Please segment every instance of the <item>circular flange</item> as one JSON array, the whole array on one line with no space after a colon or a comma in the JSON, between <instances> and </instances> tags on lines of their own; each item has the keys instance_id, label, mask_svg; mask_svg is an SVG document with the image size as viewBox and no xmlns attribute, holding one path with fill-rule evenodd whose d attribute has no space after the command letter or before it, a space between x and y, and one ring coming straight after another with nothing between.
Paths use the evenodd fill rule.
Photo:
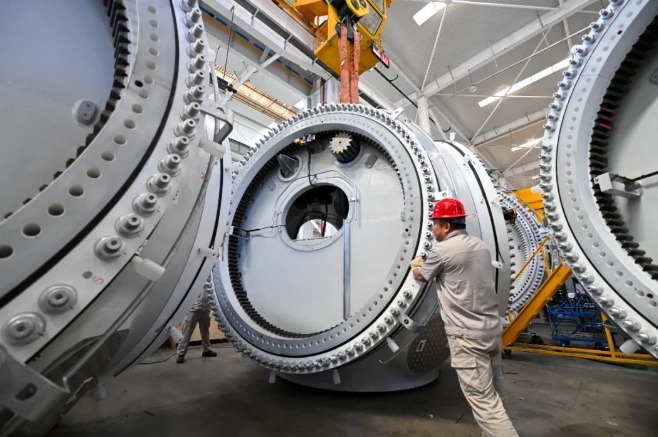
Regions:
<instances>
[{"instance_id":1,"label":"circular flange","mask_svg":"<svg viewBox=\"0 0 658 437\"><path fill-rule=\"evenodd\" d=\"M234 228L226 243L227 259L219 262L215 271L214 280L219 302L216 316L238 348L255 357L260 362L282 371L316 372L349 362L371 351L401 322L391 314L402 315L424 294L410 273L408 263L427 249L424 224L434 204L429 200L437 194L427 188L439 187L433 175L421 171L428 157L416 143L415 136L401 123L391 118L389 114L374 109L356 105L333 104L328 106L310 109L277 127L265 135L265 141L257 143L258 150L244 162L244 166L234 177L234 198L228 225ZM401 194L400 203L403 213L396 212L402 233L401 245L392 253L390 269L381 279L383 283L371 291L372 296L369 301L333 326L329 326L316 333L295 333L275 326L260 317L255 308L242 305L248 298L248 289L244 291L239 264L242 216L249 213L250 202L256 197L259 189L268 190L265 175L271 173L278 153L288 154L297 149L294 140L312 133L321 138L323 132L331 132L346 131L368 144L372 152L365 152L358 158L367 166L371 164L391 168ZM357 183L351 206L363 201L358 194L360 189ZM336 162L334 171L359 171L354 167L339 167ZM298 184L310 177L302 170Z\"/></svg>"},{"instance_id":2,"label":"circular flange","mask_svg":"<svg viewBox=\"0 0 658 437\"><path fill-rule=\"evenodd\" d=\"M625 163L639 158L637 169L642 169L642 154L649 150L642 142L653 140L640 133L652 131L653 117L631 123L620 122L618 126L627 131L615 131L616 116L623 113L626 106L632 111L637 102L626 100L634 88L647 87L652 73L647 69L655 63L656 19L658 3L646 0L634 1L616 0L603 10L598 21L592 24L590 33L583 38L583 45L574 47L571 67L565 74L552 104L541 154L540 176L547 219L561 253L589 294L614 321L631 337L657 357L658 321L658 304L654 298L658 293L658 283L651 277L656 272L646 254L657 249L651 238L636 240L634 236L643 234L639 221L653 207L633 185L616 179L611 170L634 171L631 165L608 162L609 155L625 158ZM631 144L624 140L630 136L638 140ZM613 179L605 185L606 175ZM634 174L620 176L632 178Z\"/></svg>"},{"instance_id":3,"label":"circular flange","mask_svg":"<svg viewBox=\"0 0 658 437\"><path fill-rule=\"evenodd\" d=\"M515 223L507 223L508 240L510 244L511 262L512 267L511 272L512 285L509 298L508 309L515 314L523 307L539 288L545 276L545 266L540 256L533 257L521 273L520 269L527 263L529 257L535 253L546 233L539 225L533 214L529 211L514 198L502 192L498 192L502 208L516 211Z\"/></svg>"},{"instance_id":4,"label":"circular flange","mask_svg":"<svg viewBox=\"0 0 658 437\"><path fill-rule=\"evenodd\" d=\"M195 1L140 0L125 7L123 0L115 0L102 7L105 20L115 28L111 64L117 67L112 73L115 78L92 128L92 135L81 138L83 148L77 149L48 186L0 223L0 319L7 320L23 312L38 313L46 321L44 334L28 344L12 345L8 348L17 360L27 360L52 340L119 275L157 227L166 212L180 203L180 196L192 194L199 189L198 169L205 166L209 158L197 152L199 137L196 132L202 121L194 103L199 104L198 89L205 90L205 36L190 38L190 28L200 26L200 12L193 8ZM65 284L78 292L75 305L64 305L62 312L48 311L41 296L57 284ZM49 80L68 83L67 68L59 66L48 70ZM33 14L22 11L2 16L31 19ZM40 153L33 153L42 159L48 148L39 142ZM71 106L83 97L70 95ZM58 1L57 9L72 6ZM29 149L32 144L21 144L17 149ZM36 15L48 16L41 10ZM29 52L38 56L38 49ZM20 113L29 114L29 107Z\"/></svg>"}]
</instances>

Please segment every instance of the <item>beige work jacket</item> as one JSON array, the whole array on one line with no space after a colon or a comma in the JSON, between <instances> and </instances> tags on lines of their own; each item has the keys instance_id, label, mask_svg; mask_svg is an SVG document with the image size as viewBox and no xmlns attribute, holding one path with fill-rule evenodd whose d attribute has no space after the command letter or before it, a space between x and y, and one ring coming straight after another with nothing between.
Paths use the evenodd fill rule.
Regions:
<instances>
[{"instance_id":1,"label":"beige work jacket","mask_svg":"<svg viewBox=\"0 0 658 437\"><path fill-rule=\"evenodd\" d=\"M475 338L488 338L501 335L502 327L498 310L498 300L495 289L495 273L491 261L491 254L485 243L478 238L471 236L464 230L452 231L442 242L435 242L431 251L421 270L422 275L427 281L435 280L443 318L447 334Z\"/></svg>"}]
</instances>

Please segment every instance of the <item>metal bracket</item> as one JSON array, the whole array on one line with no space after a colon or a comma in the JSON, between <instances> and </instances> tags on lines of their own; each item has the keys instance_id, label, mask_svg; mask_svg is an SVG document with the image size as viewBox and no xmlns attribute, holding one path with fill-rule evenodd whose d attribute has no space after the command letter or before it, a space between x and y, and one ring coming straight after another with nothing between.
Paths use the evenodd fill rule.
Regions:
<instances>
[{"instance_id":1,"label":"metal bracket","mask_svg":"<svg viewBox=\"0 0 658 437\"><path fill-rule=\"evenodd\" d=\"M396 120L400 115L405 113L404 109L405 108L401 107L396 109L391 113L391 118L394 120Z\"/></svg>"},{"instance_id":2,"label":"metal bracket","mask_svg":"<svg viewBox=\"0 0 658 437\"><path fill-rule=\"evenodd\" d=\"M642 188L638 183L632 182L627 182L625 179L610 173L605 173L594 178L594 183L598 183L601 191L605 193L630 199L639 198L642 193Z\"/></svg>"},{"instance_id":3,"label":"metal bracket","mask_svg":"<svg viewBox=\"0 0 658 437\"><path fill-rule=\"evenodd\" d=\"M222 143L233 130L234 116L234 112L229 108L222 105L217 107L217 102L209 100L204 100L201 104L201 112L215 119L221 127L220 129L215 128L215 132L213 140L218 143Z\"/></svg>"},{"instance_id":4,"label":"metal bracket","mask_svg":"<svg viewBox=\"0 0 658 437\"><path fill-rule=\"evenodd\" d=\"M397 311L397 314L392 314L393 317L400 322L402 326L408 330L413 333L416 333L425 326L417 323L410 318L402 311Z\"/></svg>"},{"instance_id":5,"label":"metal bracket","mask_svg":"<svg viewBox=\"0 0 658 437\"><path fill-rule=\"evenodd\" d=\"M39 420L50 411L53 405L61 405L71 397L71 393L51 381L36 371L13 358L1 344L0 347L0 405L6 408L24 419L35 422Z\"/></svg>"}]
</instances>

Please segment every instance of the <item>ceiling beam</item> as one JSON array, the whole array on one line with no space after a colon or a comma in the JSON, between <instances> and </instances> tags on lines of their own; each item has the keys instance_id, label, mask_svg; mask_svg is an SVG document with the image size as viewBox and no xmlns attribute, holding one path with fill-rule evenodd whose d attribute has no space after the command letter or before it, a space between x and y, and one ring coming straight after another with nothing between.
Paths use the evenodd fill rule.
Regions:
<instances>
[{"instance_id":1,"label":"ceiling beam","mask_svg":"<svg viewBox=\"0 0 658 437\"><path fill-rule=\"evenodd\" d=\"M295 21L269 1L253 1L258 7L248 7L249 5L243 5L234 0L203 0L201 4L203 11L215 15L220 15L225 20L262 43L271 51L292 62L306 70L327 79L331 75L317 64L312 52L304 49L312 46L313 42L312 36L304 30L296 29L294 35L289 29ZM294 37L299 40L297 31L300 31L299 35L306 37L300 42L304 47L300 48L298 44L291 43L290 39ZM284 17L278 19L270 15L270 10L283 13ZM270 26L278 25L280 32ZM281 34L287 32L286 36ZM267 7L267 11L262 9Z\"/></svg>"},{"instance_id":2,"label":"ceiling beam","mask_svg":"<svg viewBox=\"0 0 658 437\"><path fill-rule=\"evenodd\" d=\"M481 147L501 137L506 136L519 130L540 123L544 120L548 111L546 108L526 115L521 118L504 125L483 133L472 140L475 147Z\"/></svg>"},{"instance_id":3,"label":"ceiling beam","mask_svg":"<svg viewBox=\"0 0 658 437\"><path fill-rule=\"evenodd\" d=\"M566 19L598 0L569 0L553 11L545 13L532 22L502 39L490 45L490 47L480 52L449 71L449 72L430 82L419 92L412 93L409 97L413 100L417 100L419 95L422 94L427 97L434 95L447 87L468 76L472 72L493 61L536 36L546 29ZM400 99L394 103L399 107L407 107L410 103L405 99Z\"/></svg>"},{"instance_id":4,"label":"ceiling beam","mask_svg":"<svg viewBox=\"0 0 658 437\"><path fill-rule=\"evenodd\" d=\"M280 64L271 65L265 68L261 67L260 58L262 55L258 48L251 43L237 37L229 38L228 30L220 23L208 15L204 14L204 24L213 50L218 49L213 45L216 44L224 51L217 61L218 65L224 66L225 52L230 42L230 56L238 59L249 68L250 67L256 68L257 72L265 75L285 87L285 89L293 95L301 98L308 95L312 89L312 85L307 82L304 78L298 76ZM311 75L307 72L300 70L306 77L310 79Z\"/></svg>"}]
</instances>

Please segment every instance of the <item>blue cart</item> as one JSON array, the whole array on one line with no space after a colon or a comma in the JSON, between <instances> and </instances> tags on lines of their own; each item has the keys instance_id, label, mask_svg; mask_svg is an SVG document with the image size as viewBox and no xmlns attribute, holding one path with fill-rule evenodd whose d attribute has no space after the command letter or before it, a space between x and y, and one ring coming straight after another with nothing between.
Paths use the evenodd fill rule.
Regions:
<instances>
[{"instance_id":1,"label":"blue cart","mask_svg":"<svg viewBox=\"0 0 658 437\"><path fill-rule=\"evenodd\" d=\"M600 310L588 296L578 293L573 297L568 297L564 296L556 302L548 304L546 308L549 320L552 326L552 339L560 342L560 346L565 347L569 346L572 341L587 342L594 343L595 349L602 349L605 342L605 334Z\"/></svg>"}]
</instances>

